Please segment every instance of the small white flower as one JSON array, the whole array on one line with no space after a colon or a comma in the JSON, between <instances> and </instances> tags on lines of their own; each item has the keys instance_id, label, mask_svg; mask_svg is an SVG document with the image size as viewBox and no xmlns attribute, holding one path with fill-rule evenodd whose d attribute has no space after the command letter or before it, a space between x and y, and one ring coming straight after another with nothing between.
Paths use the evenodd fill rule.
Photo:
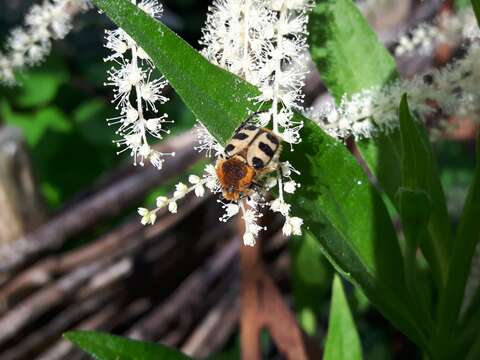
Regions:
<instances>
[{"instance_id":1,"label":"small white flower","mask_svg":"<svg viewBox=\"0 0 480 360\"><path fill-rule=\"evenodd\" d=\"M200 183L201 180L199 176L195 175L190 175L188 180L190 184L195 185L199 183Z\"/></svg>"},{"instance_id":2,"label":"small white flower","mask_svg":"<svg viewBox=\"0 0 480 360\"><path fill-rule=\"evenodd\" d=\"M222 207L225 211L225 214L221 217L218 219L222 222L226 222L231 218L239 213L240 208L239 205L238 205L234 203L228 203L226 204L222 203Z\"/></svg>"},{"instance_id":3,"label":"small white flower","mask_svg":"<svg viewBox=\"0 0 480 360\"><path fill-rule=\"evenodd\" d=\"M205 189L202 183L198 183L194 188L194 192L197 197L203 197L205 194Z\"/></svg>"},{"instance_id":4,"label":"small white flower","mask_svg":"<svg viewBox=\"0 0 480 360\"><path fill-rule=\"evenodd\" d=\"M168 209L170 213L175 214L176 214L178 210L178 206L176 202L175 201L171 201L168 206Z\"/></svg>"},{"instance_id":5,"label":"small white flower","mask_svg":"<svg viewBox=\"0 0 480 360\"><path fill-rule=\"evenodd\" d=\"M254 247L256 243L256 239L254 234L250 232L245 232L243 236L243 241L245 246Z\"/></svg>"},{"instance_id":6,"label":"small white flower","mask_svg":"<svg viewBox=\"0 0 480 360\"><path fill-rule=\"evenodd\" d=\"M154 211L149 211L148 209L144 208L139 208L138 211L139 215L142 216L142 217L141 221L142 225L147 225L149 224L153 225L155 222L157 217Z\"/></svg>"},{"instance_id":7,"label":"small white flower","mask_svg":"<svg viewBox=\"0 0 480 360\"><path fill-rule=\"evenodd\" d=\"M120 138L115 141L118 147L124 148L119 153L128 150L135 164L143 165L146 159L158 169L162 169L165 157L175 155L168 153L163 153L153 150L149 144L150 138L162 139L164 135L171 132L165 129L165 123L172 123L166 114L148 118L149 111L158 112L157 106L169 100L161 94L167 83L163 77L157 78L152 77L154 65L148 56L126 32L120 29L106 31L106 42L105 47L111 51L111 55L103 60L108 61L113 61L114 66L108 71L108 77L105 85L113 87L114 97L112 101L120 111L120 116L112 118L107 120L108 125L119 125L116 133ZM162 6L155 0L143 0L135 4L155 18L161 14Z\"/></svg>"},{"instance_id":8,"label":"small white flower","mask_svg":"<svg viewBox=\"0 0 480 360\"><path fill-rule=\"evenodd\" d=\"M179 199L183 198L187 194L189 190L188 186L181 182L176 185L176 189L174 193L174 197L177 199Z\"/></svg>"},{"instance_id":9,"label":"small white flower","mask_svg":"<svg viewBox=\"0 0 480 360\"><path fill-rule=\"evenodd\" d=\"M277 184L277 177L273 176L269 176L265 181L265 183L264 185L266 189L270 189L274 188Z\"/></svg>"},{"instance_id":10,"label":"small white flower","mask_svg":"<svg viewBox=\"0 0 480 360\"><path fill-rule=\"evenodd\" d=\"M296 182L292 180L293 181L289 181L284 184L284 191L287 193L291 194L295 193L296 190L298 185L297 184Z\"/></svg>"},{"instance_id":11,"label":"small white flower","mask_svg":"<svg viewBox=\"0 0 480 360\"><path fill-rule=\"evenodd\" d=\"M285 216L287 216L289 215L291 206L283 200L281 199L274 199L270 204L270 209L274 212L278 212Z\"/></svg>"},{"instance_id":12,"label":"small white flower","mask_svg":"<svg viewBox=\"0 0 480 360\"><path fill-rule=\"evenodd\" d=\"M163 196L158 196L156 200L156 205L159 209L164 207L168 205L169 203L169 199L167 197Z\"/></svg>"},{"instance_id":13,"label":"small white flower","mask_svg":"<svg viewBox=\"0 0 480 360\"><path fill-rule=\"evenodd\" d=\"M303 224L303 219L296 217L287 217L283 227L282 230L283 234L286 236L296 235L299 236L302 234L301 228Z\"/></svg>"}]
</instances>

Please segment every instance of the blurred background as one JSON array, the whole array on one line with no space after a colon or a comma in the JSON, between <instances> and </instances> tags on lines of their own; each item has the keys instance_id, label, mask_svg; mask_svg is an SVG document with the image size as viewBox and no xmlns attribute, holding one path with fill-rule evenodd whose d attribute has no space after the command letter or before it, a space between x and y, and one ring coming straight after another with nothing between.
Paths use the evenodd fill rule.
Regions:
<instances>
[{"instance_id":1,"label":"blurred background","mask_svg":"<svg viewBox=\"0 0 480 360\"><path fill-rule=\"evenodd\" d=\"M186 199L175 216L162 212L155 226L141 227L136 210L139 206L151 207L158 195L167 194L175 183L202 169L205 162L193 149L194 137L189 131L195 123L194 118L173 91L167 90L171 99L162 109L175 121L174 132L159 146L178 155L167 162L162 173L150 167L133 167L127 155L117 156L113 129L106 126L105 119L117 115L110 102L112 90L103 86L109 66L102 61L106 54L103 44L104 29L113 27L106 17L93 10L75 17L73 30L64 40L55 42L46 63L19 76L21 86L0 89L0 360L43 359L88 359L60 336L69 329L94 329L170 345L198 358L240 359L239 335L240 307L240 236L234 220L227 224L218 222L221 210L214 198ZM315 243L288 241L280 234L281 222L271 217L273 225L265 237L261 251L266 270L276 290L297 320L319 358L328 322L332 270ZM455 129L437 138L435 145L452 217L458 219L474 167L474 125L464 118ZM349 286L348 294L361 337L366 359L421 359L420 352L371 306L361 292ZM382 0L373 8L366 1L362 6L368 18L388 47L392 47L399 34L421 22L431 20L444 11L451 11L456 4L437 1ZM165 12L163 20L197 49L209 1L181 0L163 1ZM447 63L458 49L442 45L429 56L404 59L398 62L402 73L407 76ZM35 1L19 0L0 0L0 39L3 44L10 29L22 23L24 14ZM313 68L306 85L307 105L318 105L325 96L319 76ZM261 347L265 359L282 359L268 332L262 332Z\"/></svg>"}]
</instances>

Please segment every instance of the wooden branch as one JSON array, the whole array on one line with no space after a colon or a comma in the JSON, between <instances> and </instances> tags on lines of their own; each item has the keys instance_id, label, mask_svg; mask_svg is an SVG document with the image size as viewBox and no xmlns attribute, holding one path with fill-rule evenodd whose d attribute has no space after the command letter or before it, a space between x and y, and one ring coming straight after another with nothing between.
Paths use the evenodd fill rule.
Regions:
<instances>
[{"instance_id":1,"label":"wooden branch","mask_svg":"<svg viewBox=\"0 0 480 360\"><path fill-rule=\"evenodd\" d=\"M134 249L140 249L145 242L154 239L168 228L182 219L204 200L202 199L191 198L183 207L181 207L178 214L170 214L158 220L154 226L142 228L143 230L136 239L129 236L126 238L121 237L118 233L112 237L119 243L127 239L130 240L130 245L126 245L118 248L117 252L107 256L103 256L93 262L79 267L48 286L44 288L16 306L2 318L0 320L0 328L2 331L0 334L0 345L13 337L25 326L36 319L48 310L72 297L78 290L82 286L91 282L93 278L102 271L109 266L114 266L116 260L129 254Z\"/></svg>"},{"instance_id":2,"label":"wooden branch","mask_svg":"<svg viewBox=\"0 0 480 360\"><path fill-rule=\"evenodd\" d=\"M239 238L235 238L197 270L182 282L171 296L165 302L130 329L126 335L132 338L151 341L158 339L164 334L173 320L182 312L187 308L197 306L196 304L201 303L211 287L221 278L225 271L231 268L238 253Z\"/></svg>"},{"instance_id":3,"label":"wooden branch","mask_svg":"<svg viewBox=\"0 0 480 360\"><path fill-rule=\"evenodd\" d=\"M159 218L154 226L143 227L137 217L88 245L57 257L51 256L16 276L7 285L0 289L0 300L3 304L3 312L9 308L11 303L17 302L19 293L31 291L37 287L44 286L52 282L53 278L66 274L80 267L100 259L112 259L119 256L127 256L172 227L181 221L208 198L201 198L188 197L182 204L177 214L170 214L165 211L159 214Z\"/></svg>"},{"instance_id":4,"label":"wooden branch","mask_svg":"<svg viewBox=\"0 0 480 360\"><path fill-rule=\"evenodd\" d=\"M12 242L29 231L32 230L45 220L45 211L31 168L31 163L21 131L16 128L4 127L0 129L0 245Z\"/></svg>"},{"instance_id":5,"label":"wooden branch","mask_svg":"<svg viewBox=\"0 0 480 360\"><path fill-rule=\"evenodd\" d=\"M6 245L0 248L0 272L9 272L20 268L46 251L58 249L71 236L77 234L98 222L99 220L119 214L122 210L134 204L152 188L164 182L184 170L197 161L199 154L193 149L194 137L193 133L185 133L166 142L159 147L162 152L176 152L175 160L167 162L161 173L156 169L150 166L143 168L139 167L131 176L121 179L116 183L100 193L94 195L61 213L32 233L14 242L10 245Z\"/></svg>"},{"instance_id":6,"label":"wooden branch","mask_svg":"<svg viewBox=\"0 0 480 360\"><path fill-rule=\"evenodd\" d=\"M41 328L35 331L28 336L24 337L19 345L13 347L2 354L2 360L15 360L30 359L49 343L61 337L62 333L75 325L79 321L98 311L109 302L114 301L119 292L118 288L111 291L100 293L96 296L83 302L78 303L74 303L66 309L55 316L51 321L47 323Z\"/></svg>"},{"instance_id":7,"label":"wooden branch","mask_svg":"<svg viewBox=\"0 0 480 360\"><path fill-rule=\"evenodd\" d=\"M100 311L91 316L81 323L76 328L79 330L91 330L93 329L101 331L108 331L112 329L110 325L122 309L118 307L118 303L114 303L106 306ZM52 347L41 354L37 358L37 360L72 360L79 356L81 357L85 356L82 351L66 340L60 338Z\"/></svg>"},{"instance_id":8,"label":"wooden branch","mask_svg":"<svg viewBox=\"0 0 480 360\"><path fill-rule=\"evenodd\" d=\"M181 348L182 352L195 358L205 358L220 350L234 331L238 323L240 306L239 297L239 290L237 286L233 286L226 294L208 313L201 323L190 335Z\"/></svg>"},{"instance_id":9,"label":"wooden branch","mask_svg":"<svg viewBox=\"0 0 480 360\"><path fill-rule=\"evenodd\" d=\"M240 251L241 259L241 339L242 359L249 360L261 360L260 333L263 328L267 328L279 352L288 360L304 360L308 359L302 332L298 325L295 317L285 303L277 287L264 269L261 258L261 238L254 247L242 246ZM240 233L243 233L243 221L240 221Z\"/></svg>"}]
</instances>

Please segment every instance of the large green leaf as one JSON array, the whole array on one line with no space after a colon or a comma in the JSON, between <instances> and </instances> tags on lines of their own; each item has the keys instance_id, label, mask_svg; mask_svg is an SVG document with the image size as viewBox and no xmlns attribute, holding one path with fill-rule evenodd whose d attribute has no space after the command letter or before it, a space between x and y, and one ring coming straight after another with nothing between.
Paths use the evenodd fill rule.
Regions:
<instances>
[{"instance_id":1,"label":"large green leaf","mask_svg":"<svg viewBox=\"0 0 480 360\"><path fill-rule=\"evenodd\" d=\"M297 145L294 152L287 154L288 158L297 168L302 169L302 187L298 190L292 203L294 212L306 220L306 235L318 240L324 254L345 277L362 288L371 301L392 321L406 333L415 336L415 341L421 341L421 325L417 326L410 310L414 308L408 296L403 273L403 264L395 233L383 201L356 160L341 143L324 133L316 124L307 120L302 135L302 142Z\"/></svg>"},{"instance_id":2,"label":"large green leaf","mask_svg":"<svg viewBox=\"0 0 480 360\"><path fill-rule=\"evenodd\" d=\"M402 146L402 186L412 190L425 191L431 202L431 211L428 222L430 236L424 237L421 247L432 269L433 274L437 279L437 283L441 285L445 283L448 269L448 255L451 231L444 193L442 187L433 152L427 139L426 132L421 122L414 118L409 109L406 95L404 95L401 102L399 111Z\"/></svg>"},{"instance_id":3,"label":"large green leaf","mask_svg":"<svg viewBox=\"0 0 480 360\"><path fill-rule=\"evenodd\" d=\"M305 127L302 133L302 143L296 147L294 152L286 152L286 157L298 168L302 170L302 187L291 201L296 214L304 218L306 234L319 241L323 251L337 268L349 279L362 287L365 292L387 317L413 339L424 344L424 332L409 309L413 307L407 294L402 268L403 264L394 229L382 200L362 169L342 143L324 133L315 123L297 114L295 120L305 120ZM167 28L139 10L127 0L94 0L93 2L139 43L150 56L157 67L167 78L189 108L198 116L217 139L224 142L245 117L252 105L251 100L259 91L241 79L211 64L202 56Z\"/></svg>"},{"instance_id":4,"label":"large green leaf","mask_svg":"<svg viewBox=\"0 0 480 360\"><path fill-rule=\"evenodd\" d=\"M71 331L63 335L65 337L98 360L188 360L190 358L172 349L156 344L147 342L143 342L121 337L93 331Z\"/></svg>"},{"instance_id":5,"label":"large green leaf","mask_svg":"<svg viewBox=\"0 0 480 360\"><path fill-rule=\"evenodd\" d=\"M347 298L346 298L340 278L335 275L332 288L332 296L328 330L323 360L360 360L363 358L360 340L356 328L355 323L350 310Z\"/></svg>"}]
</instances>

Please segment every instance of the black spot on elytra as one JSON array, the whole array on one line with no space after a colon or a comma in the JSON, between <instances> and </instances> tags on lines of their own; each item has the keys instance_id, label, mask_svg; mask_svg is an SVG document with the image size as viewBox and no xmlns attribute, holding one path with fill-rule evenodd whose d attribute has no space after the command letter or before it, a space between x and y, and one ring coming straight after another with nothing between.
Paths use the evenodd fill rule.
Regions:
<instances>
[{"instance_id":1,"label":"black spot on elytra","mask_svg":"<svg viewBox=\"0 0 480 360\"><path fill-rule=\"evenodd\" d=\"M233 139L242 140L243 140L247 139L249 135L241 132L236 133L233 137Z\"/></svg>"},{"instance_id":2,"label":"black spot on elytra","mask_svg":"<svg viewBox=\"0 0 480 360\"><path fill-rule=\"evenodd\" d=\"M248 125L244 127L244 129L252 131L257 130L259 130L257 129L259 128L254 125Z\"/></svg>"},{"instance_id":3,"label":"black spot on elytra","mask_svg":"<svg viewBox=\"0 0 480 360\"><path fill-rule=\"evenodd\" d=\"M264 162L260 159L256 157L255 156L252 160L252 164L254 168L254 169L258 170L264 167Z\"/></svg>"},{"instance_id":4,"label":"black spot on elytra","mask_svg":"<svg viewBox=\"0 0 480 360\"><path fill-rule=\"evenodd\" d=\"M423 82L428 85L432 85L434 81L434 79L433 75L429 74L425 74L423 78Z\"/></svg>"},{"instance_id":5,"label":"black spot on elytra","mask_svg":"<svg viewBox=\"0 0 480 360\"><path fill-rule=\"evenodd\" d=\"M273 143L273 144L278 145L279 142L277 137L271 133L267 133L266 135L267 139Z\"/></svg>"},{"instance_id":6,"label":"black spot on elytra","mask_svg":"<svg viewBox=\"0 0 480 360\"><path fill-rule=\"evenodd\" d=\"M270 158L272 158L274 156L274 152L270 146L265 143L261 142L260 142L258 146L260 150L264 153Z\"/></svg>"},{"instance_id":7,"label":"black spot on elytra","mask_svg":"<svg viewBox=\"0 0 480 360\"><path fill-rule=\"evenodd\" d=\"M228 144L225 149L225 150L227 153L232 152L235 148L235 146L231 144Z\"/></svg>"}]
</instances>

